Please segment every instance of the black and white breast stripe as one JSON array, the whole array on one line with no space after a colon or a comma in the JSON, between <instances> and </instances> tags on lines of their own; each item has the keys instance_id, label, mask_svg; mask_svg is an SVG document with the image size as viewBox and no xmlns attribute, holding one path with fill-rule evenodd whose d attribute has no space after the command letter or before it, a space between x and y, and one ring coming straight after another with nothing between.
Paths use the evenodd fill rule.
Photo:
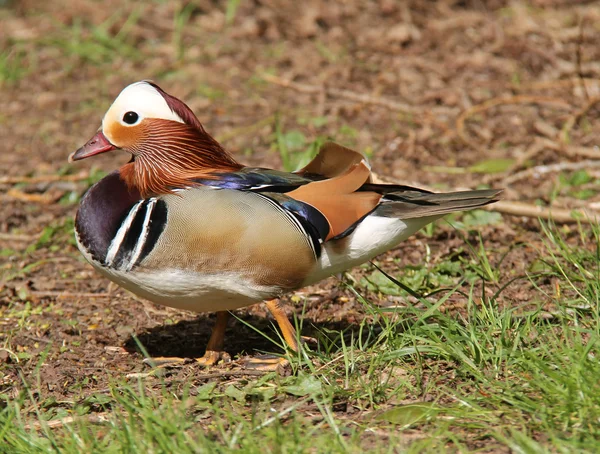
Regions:
<instances>
[{"instance_id":1,"label":"black and white breast stripe","mask_svg":"<svg viewBox=\"0 0 600 454\"><path fill-rule=\"evenodd\" d=\"M316 260L320 257L321 253L321 245L319 240L313 235L308 232L303 223L303 219L297 217L294 213L287 210L279 204L274 200L262 194L258 193L253 193L267 201L280 211L285 214L286 218L295 226L300 233L306 237Z\"/></svg>"},{"instance_id":2,"label":"black and white breast stripe","mask_svg":"<svg viewBox=\"0 0 600 454\"><path fill-rule=\"evenodd\" d=\"M164 228L167 218L167 208L165 202L155 198L151 198L135 203L124 218L109 245L103 265L107 267L129 272L142 261L154 247Z\"/></svg>"}]
</instances>

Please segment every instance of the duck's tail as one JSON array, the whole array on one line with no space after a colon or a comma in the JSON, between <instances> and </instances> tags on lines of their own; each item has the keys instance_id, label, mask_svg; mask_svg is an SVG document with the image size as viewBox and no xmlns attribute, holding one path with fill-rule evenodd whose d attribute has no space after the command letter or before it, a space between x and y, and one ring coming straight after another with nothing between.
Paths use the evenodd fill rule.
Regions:
<instances>
[{"instance_id":1,"label":"duck's tail","mask_svg":"<svg viewBox=\"0 0 600 454\"><path fill-rule=\"evenodd\" d=\"M409 219L431 217L438 217L452 212L469 210L481 207L499 201L502 190L492 189L488 190L474 190L443 193L433 193L403 190L386 192L379 205L375 211L377 215L402 219Z\"/></svg>"}]
</instances>

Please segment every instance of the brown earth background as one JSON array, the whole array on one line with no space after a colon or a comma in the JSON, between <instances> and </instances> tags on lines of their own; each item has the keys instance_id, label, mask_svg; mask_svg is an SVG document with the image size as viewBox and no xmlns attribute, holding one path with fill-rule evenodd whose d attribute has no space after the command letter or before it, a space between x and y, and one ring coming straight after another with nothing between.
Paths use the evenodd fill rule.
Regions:
<instances>
[{"instance_id":1,"label":"brown earth background","mask_svg":"<svg viewBox=\"0 0 600 454\"><path fill-rule=\"evenodd\" d=\"M377 1L303 2L263 0L241 1L233 12L230 2L201 0L193 2L66 1L0 1L0 74L0 197L3 205L0 220L0 338L20 359L0 349L0 393L15 397L23 387L22 377L33 379L42 361L41 397L71 401L107 387L112 377L147 371L132 336L137 335L151 355L201 356L214 317L171 310L142 301L98 276L76 251L71 230L78 199L100 171L110 171L129 159L117 152L72 166L66 157L90 138L99 126L103 113L126 84L149 78L190 105L208 131L241 161L254 166L282 167L275 137L276 124L302 150L314 139L328 137L366 153L381 178L434 189L506 187L504 213L485 218L463 236L443 221L428 233L419 233L377 261L395 277L407 265L439 262L468 253L464 239L476 245L480 233L493 267L499 267L500 283L530 270L544 245L535 207L549 207L568 218L573 210L600 210L598 182L600 175L600 9L597 2L551 1ZM305 335L320 330L350 328L367 316L364 307L336 277L285 298L289 313L304 311ZM239 322L230 325L226 349L235 357L278 348ZM520 286L503 291L500 304L525 307L541 303L528 286ZM414 300L362 285L362 294L378 305L415 304ZM272 327L264 306L238 311L238 317L272 334ZM200 369L191 364L172 372L172 381L201 381ZM368 265L349 272L359 285L375 271ZM455 294L443 306L444 311L462 311L462 298ZM524 203L526 217L507 214L513 201ZM572 223L560 227L570 242L580 241ZM574 172L585 169L588 179L573 181ZM552 280L540 285L552 294Z\"/></svg>"}]
</instances>

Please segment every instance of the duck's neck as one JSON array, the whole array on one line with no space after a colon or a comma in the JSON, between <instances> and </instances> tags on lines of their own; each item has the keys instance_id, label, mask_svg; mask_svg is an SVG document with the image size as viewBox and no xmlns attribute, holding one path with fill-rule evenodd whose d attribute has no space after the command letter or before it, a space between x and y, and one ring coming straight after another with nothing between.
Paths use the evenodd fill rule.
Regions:
<instances>
[{"instance_id":1,"label":"duck's neck","mask_svg":"<svg viewBox=\"0 0 600 454\"><path fill-rule=\"evenodd\" d=\"M194 185L196 180L216 178L216 174L236 171L243 168L219 143L203 130L187 125L174 122L153 125L151 136L146 139L144 143L136 149L135 159L120 169L121 177L128 187L135 189L144 197L171 193L175 189L188 187Z\"/></svg>"}]
</instances>

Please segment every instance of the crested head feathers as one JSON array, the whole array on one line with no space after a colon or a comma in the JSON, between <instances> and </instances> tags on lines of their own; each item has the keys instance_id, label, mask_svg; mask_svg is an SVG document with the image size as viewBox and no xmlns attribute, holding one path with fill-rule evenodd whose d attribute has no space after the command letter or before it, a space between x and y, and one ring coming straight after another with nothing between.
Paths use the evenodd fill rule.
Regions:
<instances>
[{"instance_id":1,"label":"crested head feathers","mask_svg":"<svg viewBox=\"0 0 600 454\"><path fill-rule=\"evenodd\" d=\"M238 170L242 167L222 147L215 139L206 132L198 119L185 103L165 92L153 82L141 81L130 85L121 92L110 107L103 118L101 130L86 146L86 153L76 152L73 159L79 159L117 148L131 153L133 159L120 169L121 176L128 186L137 190L145 197L173 192L174 189L190 186L196 178L211 179L214 173ZM96 143L101 143L105 145L103 149L93 150Z\"/></svg>"}]
</instances>

